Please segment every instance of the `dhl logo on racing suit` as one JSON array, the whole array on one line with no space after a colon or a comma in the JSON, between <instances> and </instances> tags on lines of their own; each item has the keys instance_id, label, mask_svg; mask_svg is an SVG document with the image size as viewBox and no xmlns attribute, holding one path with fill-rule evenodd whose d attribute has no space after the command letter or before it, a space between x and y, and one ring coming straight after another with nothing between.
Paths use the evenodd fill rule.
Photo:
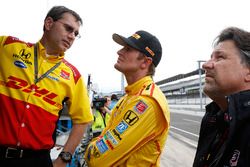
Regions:
<instances>
[{"instance_id":1,"label":"dhl logo on racing suit","mask_svg":"<svg viewBox=\"0 0 250 167\"><path fill-rule=\"evenodd\" d=\"M35 92L33 94L34 96L42 98L42 100L50 104L55 106L60 109L62 108L62 105L52 100L54 99L54 98L58 96L58 95L43 88L44 89L41 89L36 85L35 84L29 85L27 81L21 79L13 76L9 76L7 82L1 81L0 80L0 85L2 85L11 88L15 89L19 89L24 92L27 93Z\"/></svg>"}]
</instances>

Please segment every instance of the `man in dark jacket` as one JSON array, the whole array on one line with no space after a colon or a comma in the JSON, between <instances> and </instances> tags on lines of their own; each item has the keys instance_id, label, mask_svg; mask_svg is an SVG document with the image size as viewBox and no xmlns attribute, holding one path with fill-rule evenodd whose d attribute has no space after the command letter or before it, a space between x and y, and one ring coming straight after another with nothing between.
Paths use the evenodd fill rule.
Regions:
<instances>
[{"instance_id":1,"label":"man in dark jacket","mask_svg":"<svg viewBox=\"0 0 250 167\"><path fill-rule=\"evenodd\" d=\"M203 64L203 68L205 71L205 80L204 91L213 101L212 103L206 106L206 113L202 120L198 145L196 155L194 160L193 167L245 167L250 166L250 33L235 27L229 27L222 31L220 35L216 39L213 52L212 52L210 60Z\"/></svg>"}]
</instances>

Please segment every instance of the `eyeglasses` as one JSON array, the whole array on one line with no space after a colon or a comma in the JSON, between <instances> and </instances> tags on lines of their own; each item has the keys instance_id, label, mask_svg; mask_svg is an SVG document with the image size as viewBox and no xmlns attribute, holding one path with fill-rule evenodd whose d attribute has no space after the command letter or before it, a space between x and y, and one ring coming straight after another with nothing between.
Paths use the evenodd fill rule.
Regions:
<instances>
[{"instance_id":1,"label":"eyeglasses","mask_svg":"<svg viewBox=\"0 0 250 167\"><path fill-rule=\"evenodd\" d=\"M75 38L79 38L77 39L81 38L81 36L78 31L74 31L74 28L71 26L67 24L62 22L62 21L57 20L57 22L61 23L64 27L65 29L68 33L74 33Z\"/></svg>"}]
</instances>

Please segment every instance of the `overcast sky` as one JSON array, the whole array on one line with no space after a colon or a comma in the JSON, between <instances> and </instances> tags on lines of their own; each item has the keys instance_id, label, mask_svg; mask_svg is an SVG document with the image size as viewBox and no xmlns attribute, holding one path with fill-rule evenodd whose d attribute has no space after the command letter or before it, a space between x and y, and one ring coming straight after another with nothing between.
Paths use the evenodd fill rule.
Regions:
<instances>
[{"instance_id":1,"label":"overcast sky","mask_svg":"<svg viewBox=\"0 0 250 167\"><path fill-rule=\"evenodd\" d=\"M250 31L249 11L250 7L250 1L244 0L5 0L1 2L0 18L1 17L0 35L11 35L28 42L37 42L42 36L43 21L49 9L55 5L63 5L74 10L79 13L83 20L83 25L80 31L82 38L76 41L73 45L66 53L66 59L78 68L87 83L87 74L91 74L93 83L98 84L99 90L103 92L108 92L121 89L121 74L117 71L113 67L117 59L117 50L122 47L112 41L112 34L117 33L128 37L138 30L145 30L157 36L162 43L163 51L162 59L156 70L155 81L159 81L172 76L182 73L187 73L198 68L197 60L207 60L210 56L212 49L212 42L222 29L231 26L235 26Z\"/></svg>"}]
</instances>

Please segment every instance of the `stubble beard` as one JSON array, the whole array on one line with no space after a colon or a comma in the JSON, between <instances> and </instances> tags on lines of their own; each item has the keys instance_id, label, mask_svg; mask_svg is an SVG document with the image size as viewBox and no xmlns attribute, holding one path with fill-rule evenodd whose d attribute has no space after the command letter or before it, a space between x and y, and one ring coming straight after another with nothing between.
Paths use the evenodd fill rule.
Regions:
<instances>
[{"instance_id":1,"label":"stubble beard","mask_svg":"<svg viewBox=\"0 0 250 167\"><path fill-rule=\"evenodd\" d=\"M212 100L217 98L218 97L223 97L224 95L220 88L212 83L208 84L210 83L205 83L204 88L203 86L203 91L206 95L212 99Z\"/></svg>"}]
</instances>

